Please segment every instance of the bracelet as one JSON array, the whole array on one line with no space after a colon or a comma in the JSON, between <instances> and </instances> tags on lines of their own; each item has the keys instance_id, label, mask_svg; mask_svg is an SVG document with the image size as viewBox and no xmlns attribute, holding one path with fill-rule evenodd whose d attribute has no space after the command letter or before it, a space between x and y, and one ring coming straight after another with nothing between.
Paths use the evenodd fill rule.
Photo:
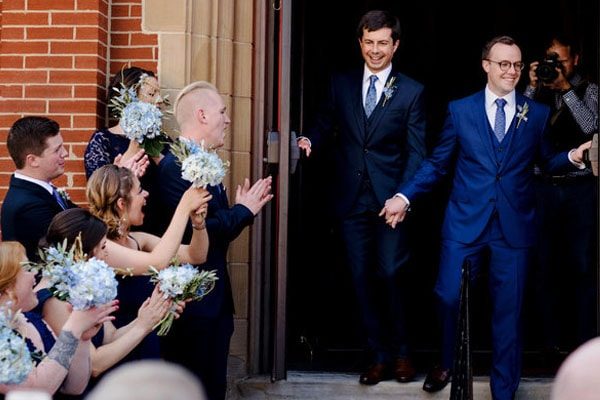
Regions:
<instances>
[{"instance_id":1,"label":"bracelet","mask_svg":"<svg viewBox=\"0 0 600 400\"><path fill-rule=\"evenodd\" d=\"M192 228L195 230L204 230L206 227L206 223L207 222L203 221L202 224L198 225L192 224Z\"/></svg>"}]
</instances>

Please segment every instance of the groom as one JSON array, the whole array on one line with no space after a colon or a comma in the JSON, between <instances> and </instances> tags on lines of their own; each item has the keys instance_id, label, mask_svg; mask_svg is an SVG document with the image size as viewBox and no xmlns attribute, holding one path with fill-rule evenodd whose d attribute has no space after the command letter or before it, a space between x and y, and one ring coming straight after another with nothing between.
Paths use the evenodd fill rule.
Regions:
<instances>
[{"instance_id":1,"label":"groom","mask_svg":"<svg viewBox=\"0 0 600 400\"><path fill-rule=\"evenodd\" d=\"M481 64L487 75L487 84L484 90L449 104L447 118L438 143L430 157L425 160L412 179L401 186L400 191L406 197L394 197L387 200L381 213L391 227L404 219L408 205L405 198L412 200L431 189L454 165L453 184L442 230L441 262L435 291L439 299L443 334L442 363L428 374L423 387L428 392L440 390L448 383L452 364L458 313L462 264L465 259L471 259L474 277L484 258L489 262L489 284L492 302L492 342L493 346L491 380L492 397L497 400L513 399L519 383L521 364L521 343L520 320L524 284L534 239L535 196L532 182L534 160L553 174L584 167L581 163L583 150L590 142L566 153L555 154L545 136L549 113L549 108L514 92L524 66L520 49L511 37L501 36L490 40L483 48Z\"/></svg>"},{"instance_id":2,"label":"groom","mask_svg":"<svg viewBox=\"0 0 600 400\"><path fill-rule=\"evenodd\" d=\"M334 150L336 177L332 183L332 193L336 194L335 212L343 239L356 295L367 336L368 345L374 356L372 364L359 377L360 384L373 385L392 376L401 383L414 379L415 370L409 357L408 335L404 315L405 308L399 282L410 256L405 228L391 229L377 215L387 198L396 194L401 183L412 176L425 154L425 123L422 85L393 68L392 59L400 43L400 23L396 17L386 12L375 10L364 15L358 24L357 35L364 63L362 68L334 76L329 89L329 97L314 127L297 143L309 156L313 146L316 150L327 137L336 136Z\"/></svg>"}]
</instances>

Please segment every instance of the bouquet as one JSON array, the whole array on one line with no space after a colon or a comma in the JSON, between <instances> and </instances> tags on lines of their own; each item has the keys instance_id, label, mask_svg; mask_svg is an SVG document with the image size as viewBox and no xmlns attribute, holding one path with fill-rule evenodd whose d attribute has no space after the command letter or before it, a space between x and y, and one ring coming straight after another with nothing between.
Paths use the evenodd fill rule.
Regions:
<instances>
[{"instance_id":1,"label":"bouquet","mask_svg":"<svg viewBox=\"0 0 600 400\"><path fill-rule=\"evenodd\" d=\"M0 308L0 384L19 384L23 382L32 370L34 363L25 339L14 329L16 316L13 316L8 303L5 307Z\"/></svg>"},{"instance_id":2,"label":"bouquet","mask_svg":"<svg viewBox=\"0 0 600 400\"><path fill-rule=\"evenodd\" d=\"M162 122L163 114L158 105L141 101L137 95L137 90L148 76L147 74L142 74L138 83L128 88L122 84L120 89L114 89L119 95L112 98L109 105L113 112L120 120L121 126L125 134L128 139L137 141L149 156L154 157L159 156L167 137L163 131Z\"/></svg>"},{"instance_id":3,"label":"bouquet","mask_svg":"<svg viewBox=\"0 0 600 400\"><path fill-rule=\"evenodd\" d=\"M182 169L182 178L188 181L192 182L192 186L196 188L200 187L204 188L208 185L215 186L220 184L223 180L229 166L229 162L223 162L214 150L205 149L203 145L199 145L189 139L180 137L178 140L171 144L171 152L176 158Z\"/></svg>"},{"instance_id":4,"label":"bouquet","mask_svg":"<svg viewBox=\"0 0 600 400\"><path fill-rule=\"evenodd\" d=\"M93 257L88 259L81 249L81 239L79 236L69 250L65 241L61 244L40 251L41 262L33 265L33 269L42 270L42 276L48 279L50 283L50 289L54 296L71 304L75 310L84 310L113 301L117 294L117 282L114 271L103 261Z\"/></svg>"},{"instance_id":5,"label":"bouquet","mask_svg":"<svg viewBox=\"0 0 600 400\"><path fill-rule=\"evenodd\" d=\"M190 300L200 300L214 289L215 283L218 278L215 270L209 271L204 270L200 271L190 264L187 263L180 266L176 263L160 271L156 270L154 267L150 267L151 281L158 285L165 298L170 298L175 302ZM160 327L158 331L158 336L165 336L169 331L176 315L175 311L176 303L173 307L161 321L156 325Z\"/></svg>"}]
</instances>

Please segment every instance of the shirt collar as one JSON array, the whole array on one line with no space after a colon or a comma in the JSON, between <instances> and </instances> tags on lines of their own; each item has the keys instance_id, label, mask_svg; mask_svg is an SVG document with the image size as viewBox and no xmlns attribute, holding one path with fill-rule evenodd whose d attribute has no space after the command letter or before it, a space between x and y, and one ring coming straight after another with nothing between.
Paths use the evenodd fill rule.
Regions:
<instances>
[{"instance_id":1,"label":"shirt collar","mask_svg":"<svg viewBox=\"0 0 600 400\"><path fill-rule=\"evenodd\" d=\"M48 191L51 195L53 193L54 187L51 183L28 176L16 171L14 173L14 177L20 179L36 184L42 187Z\"/></svg>"},{"instance_id":2,"label":"shirt collar","mask_svg":"<svg viewBox=\"0 0 600 400\"><path fill-rule=\"evenodd\" d=\"M390 62L390 65L383 70L379 71L378 73L374 73L370 71L366 64L364 65L363 80L363 84L370 83L369 80L371 75L375 75L378 77L378 81L384 84L386 83L389 76L392 70L392 65Z\"/></svg>"},{"instance_id":3,"label":"shirt collar","mask_svg":"<svg viewBox=\"0 0 600 400\"><path fill-rule=\"evenodd\" d=\"M503 98L506 102L506 106L514 109L516 102L516 93L514 89L509 93L504 96L499 96L495 94L491 91L486 84L485 93L485 104L486 108L495 107L495 101L499 98Z\"/></svg>"}]
</instances>

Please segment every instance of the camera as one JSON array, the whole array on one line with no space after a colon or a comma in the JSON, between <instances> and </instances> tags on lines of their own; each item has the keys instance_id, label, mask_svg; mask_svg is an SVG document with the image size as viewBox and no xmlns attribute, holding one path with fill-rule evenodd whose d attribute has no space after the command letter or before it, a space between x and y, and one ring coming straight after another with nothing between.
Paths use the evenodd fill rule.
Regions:
<instances>
[{"instance_id":1,"label":"camera","mask_svg":"<svg viewBox=\"0 0 600 400\"><path fill-rule=\"evenodd\" d=\"M552 53L548 55L547 54L546 58L540 61L535 71L536 75L538 79L545 83L551 83L558 77L558 73L557 68L562 68L562 64L559 60L559 56L555 53Z\"/></svg>"}]
</instances>

